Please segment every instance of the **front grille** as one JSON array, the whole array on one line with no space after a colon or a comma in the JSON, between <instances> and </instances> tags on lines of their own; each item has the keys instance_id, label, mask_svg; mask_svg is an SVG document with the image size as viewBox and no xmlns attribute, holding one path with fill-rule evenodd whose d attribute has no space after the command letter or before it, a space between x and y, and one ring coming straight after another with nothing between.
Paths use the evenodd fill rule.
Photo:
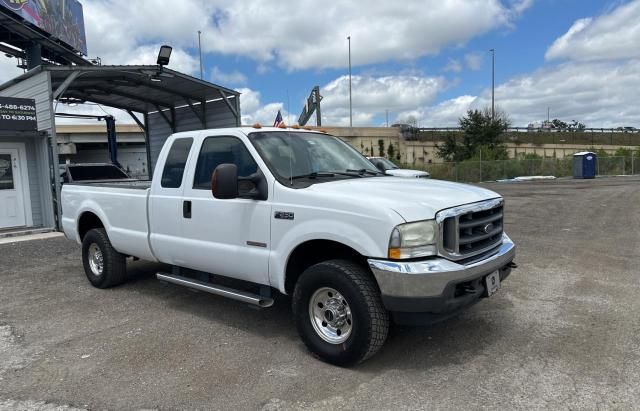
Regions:
<instances>
[{"instance_id":1,"label":"front grille","mask_svg":"<svg viewBox=\"0 0 640 411\"><path fill-rule=\"evenodd\" d=\"M500 199L458 207L440 212L438 220L440 224L440 252L446 257L456 260L466 259L493 251L502 242L503 228L503 201Z\"/></svg>"}]
</instances>

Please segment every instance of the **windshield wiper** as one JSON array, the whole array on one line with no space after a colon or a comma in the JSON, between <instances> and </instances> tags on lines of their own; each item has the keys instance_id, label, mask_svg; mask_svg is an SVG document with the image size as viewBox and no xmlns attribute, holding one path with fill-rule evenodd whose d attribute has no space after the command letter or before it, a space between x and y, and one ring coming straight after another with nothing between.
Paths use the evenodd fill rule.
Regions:
<instances>
[{"instance_id":1,"label":"windshield wiper","mask_svg":"<svg viewBox=\"0 0 640 411\"><path fill-rule=\"evenodd\" d=\"M347 169L346 171L351 173L355 173L354 172L361 176L365 174L374 175L383 175L385 174L379 171L376 171L364 169L354 170L356 169Z\"/></svg>"},{"instance_id":2,"label":"windshield wiper","mask_svg":"<svg viewBox=\"0 0 640 411\"><path fill-rule=\"evenodd\" d=\"M301 179L305 178L314 179L320 177L334 177L336 173L330 172L311 172L311 173L294 176L290 177L290 180Z\"/></svg>"}]
</instances>

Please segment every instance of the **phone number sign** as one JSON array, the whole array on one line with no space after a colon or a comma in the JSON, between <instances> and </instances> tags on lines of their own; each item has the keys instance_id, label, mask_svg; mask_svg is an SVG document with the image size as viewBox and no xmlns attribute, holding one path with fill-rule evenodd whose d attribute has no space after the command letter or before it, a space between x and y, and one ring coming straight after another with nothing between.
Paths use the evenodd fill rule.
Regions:
<instances>
[{"instance_id":1,"label":"phone number sign","mask_svg":"<svg viewBox=\"0 0 640 411\"><path fill-rule=\"evenodd\" d=\"M23 131L37 131L37 126L36 111L35 100L31 99L0 97L0 130Z\"/></svg>"}]
</instances>

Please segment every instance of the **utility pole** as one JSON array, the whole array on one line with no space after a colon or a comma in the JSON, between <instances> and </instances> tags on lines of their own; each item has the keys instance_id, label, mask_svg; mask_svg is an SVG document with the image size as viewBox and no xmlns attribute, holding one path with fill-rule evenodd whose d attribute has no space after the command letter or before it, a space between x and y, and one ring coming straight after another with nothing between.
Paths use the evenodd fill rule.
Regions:
<instances>
[{"instance_id":1,"label":"utility pole","mask_svg":"<svg viewBox=\"0 0 640 411\"><path fill-rule=\"evenodd\" d=\"M493 48L489 50L492 52L492 99L491 112L492 120L496 119L495 118L495 49Z\"/></svg>"},{"instance_id":2,"label":"utility pole","mask_svg":"<svg viewBox=\"0 0 640 411\"><path fill-rule=\"evenodd\" d=\"M386 111L386 127L389 127L389 121L388 116L389 112L387 108Z\"/></svg>"},{"instance_id":3,"label":"utility pole","mask_svg":"<svg viewBox=\"0 0 640 411\"><path fill-rule=\"evenodd\" d=\"M550 107L548 107L547 110L547 124L549 124L550 120Z\"/></svg>"},{"instance_id":4,"label":"utility pole","mask_svg":"<svg viewBox=\"0 0 640 411\"><path fill-rule=\"evenodd\" d=\"M350 123L350 127L352 127L353 126L352 121L352 95L351 64L351 40L350 42L351 37L349 36L347 37L348 43L348 57L349 63L348 61L349 67L349 105Z\"/></svg>"},{"instance_id":5,"label":"utility pole","mask_svg":"<svg viewBox=\"0 0 640 411\"><path fill-rule=\"evenodd\" d=\"M201 39L201 32L202 31L198 30L198 44L199 50L200 68L200 75L201 81L203 78L203 65L202 58Z\"/></svg>"}]
</instances>

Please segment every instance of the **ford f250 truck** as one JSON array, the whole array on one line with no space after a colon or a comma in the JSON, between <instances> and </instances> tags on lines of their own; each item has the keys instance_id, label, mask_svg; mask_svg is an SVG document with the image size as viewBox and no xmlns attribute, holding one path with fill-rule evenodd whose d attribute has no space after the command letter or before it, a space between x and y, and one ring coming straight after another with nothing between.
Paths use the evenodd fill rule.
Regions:
<instances>
[{"instance_id":1,"label":"ford f250 truck","mask_svg":"<svg viewBox=\"0 0 640 411\"><path fill-rule=\"evenodd\" d=\"M152 181L65 184L62 189L63 227L66 236L81 244L84 269L89 281L99 289L117 285L126 280L126 259L130 257L169 264L173 268L157 275L159 280L227 297L262 307L269 307L278 293L290 295L296 327L307 348L322 359L337 365L352 365L368 359L383 346L391 323L422 324L442 320L496 292L514 267L515 245L503 231L504 200L496 193L479 187L427 179L405 179L384 175L350 145L335 137L318 131L253 127L178 132L168 138L159 156Z\"/></svg>"}]
</instances>

